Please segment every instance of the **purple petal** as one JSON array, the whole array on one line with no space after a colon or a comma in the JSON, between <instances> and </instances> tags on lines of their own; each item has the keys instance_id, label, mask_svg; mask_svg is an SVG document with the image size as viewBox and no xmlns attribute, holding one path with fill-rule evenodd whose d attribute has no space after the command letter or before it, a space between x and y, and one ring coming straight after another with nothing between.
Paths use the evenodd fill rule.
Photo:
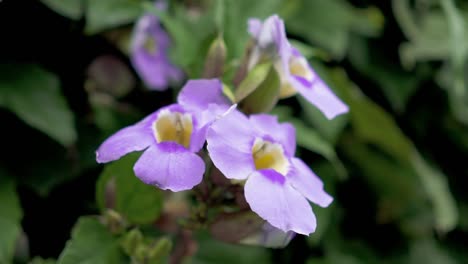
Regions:
<instances>
[{"instance_id":1,"label":"purple petal","mask_svg":"<svg viewBox=\"0 0 468 264\"><path fill-rule=\"evenodd\" d=\"M137 23L133 34L131 46L131 60L135 69L143 80L151 89L158 90L166 90L171 81L179 81L183 76L182 71L173 65L166 54L171 44L168 34L164 31L156 17L150 13L141 17ZM151 53L145 48L145 43L149 37L157 45L155 53Z\"/></svg>"},{"instance_id":2,"label":"purple petal","mask_svg":"<svg viewBox=\"0 0 468 264\"><path fill-rule=\"evenodd\" d=\"M252 210L261 217L269 222L273 226L280 229L285 232L292 231L301 234L308 235L314 232L316 227L316 219L308 202L303 196L288 184L282 175L273 170L261 170L253 173L248 179L245 185L245 197Z\"/></svg>"},{"instance_id":3,"label":"purple petal","mask_svg":"<svg viewBox=\"0 0 468 264\"><path fill-rule=\"evenodd\" d=\"M176 192L191 189L202 181L205 165L201 157L187 150L178 144L170 142L161 143L153 145L145 151L136 163L134 167L134 171L136 176L145 183L150 185L154 185L164 190L169 190Z\"/></svg>"},{"instance_id":4,"label":"purple petal","mask_svg":"<svg viewBox=\"0 0 468 264\"><path fill-rule=\"evenodd\" d=\"M210 104L226 105L226 106L230 105L229 101L224 97L222 89L222 82L218 79L201 79L197 80L191 80L187 82L180 92L178 98L178 103L185 107L187 109L195 111L203 111L207 109Z\"/></svg>"},{"instance_id":5,"label":"purple petal","mask_svg":"<svg viewBox=\"0 0 468 264\"><path fill-rule=\"evenodd\" d=\"M256 38L260 33L262 27L262 23L261 20L253 18L248 20L248 31L250 35L254 38Z\"/></svg>"},{"instance_id":6,"label":"purple petal","mask_svg":"<svg viewBox=\"0 0 468 264\"><path fill-rule=\"evenodd\" d=\"M349 110L348 106L341 101L327 86L314 71L314 79L310 83L304 79L300 77L294 76L291 78L291 82L296 90L308 101L318 108L328 119L332 119L338 115L348 112Z\"/></svg>"},{"instance_id":7,"label":"purple petal","mask_svg":"<svg viewBox=\"0 0 468 264\"><path fill-rule=\"evenodd\" d=\"M322 207L328 207L333 200L333 198L324 191L323 187L323 183L319 177L313 173L313 171L301 160L297 158L291 158L292 168L288 174L287 177L288 182L298 191L313 203L317 204Z\"/></svg>"},{"instance_id":8,"label":"purple petal","mask_svg":"<svg viewBox=\"0 0 468 264\"><path fill-rule=\"evenodd\" d=\"M282 124L278 123L277 117L272 115L264 114L258 114L256 115L251 115L250 118L251 122L255 128L265 135L271 136L274 140L282 145L286 152L287 156L294 156L295 151L296 147L296 141L295 128L291 124L287 123Z\"/></svg>"},{"instance_id":9,"label":"purple petal","mask_svg":"<svg viewBox=\"0 0 468 264\"><path fill-rule=\"evenodd\" d=\"M98 163L105 163L116 160L131 152L143 150L153 143L155 142L151 128L151 123L156 117L157 111L136 124L122 129L115 133L102 143L96 152L96 159Z\"/></svg>"},{"instance_id":10,"label":"purple petal","mask_svg":"<svg viewBox=\"0 0 468 264\"><path fill-rule=\"evenodd\" d=\"M255 169L252 153L253 142L256 136L250 125L250 123L246 116L236 110L234 110L213 124L208 131L207 136L208 145L207 146L211 159L216 167L228 178L233 179L246 179Z\"/></svg>"}]
</instances>

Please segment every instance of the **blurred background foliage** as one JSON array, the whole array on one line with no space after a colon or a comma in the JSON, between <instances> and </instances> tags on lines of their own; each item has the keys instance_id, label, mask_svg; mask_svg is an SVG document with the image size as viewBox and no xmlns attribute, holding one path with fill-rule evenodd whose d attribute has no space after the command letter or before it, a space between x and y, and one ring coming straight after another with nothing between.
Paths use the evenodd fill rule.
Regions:
<instances>
[{"instance_id":1,"label":"blurred background foliage","mask_svg":"<svg viewBox=\"0 0 468 264\"><path fill-rule=\"evenodd\" d=\"M332 206L324 209L313 207L318 219L318 231L309 237L296 236L286 249L268 249L222 243L199 231L188 243L183 235L167 235L150 228L172 201L164 199L165 194L138 181L130 168L136 158L131 155L104 168L94 162L94 151L107 136L173 100L175 91L151 92L145 88L129 63L128 45L133 23L148 7L148 3L138 0L2 0L0 5L0 113L2 124L0 171L0 263L129 263L129 256L162 261L172 242L175 251L182 244L194 252L185 263L305 263L310 264L353 263L418 263L435 264L468 263L468 168L465 163L468 157L468 2L459 0L401 0L383 1L361 0L188 0L170 1L168 11L159 13L162 23L173 39L170 55L174 62L185 69L189 78L200 78L209 44L222 32L228 50L225 81L229 81L240 63L248 40L247 19L253 17L264 18L275 12L284 18L289 37L294 45L303 52L326 82L350 107L350 113L329 121L316 109L299 98L286 99L272 111L282 120L292 122L297 129L298 153L324 181L327 191L336 198ZM139 248L133 248L134 241L142 241ZM123 226L138 228L123 232Z\"/></svg>"}]
</instances>

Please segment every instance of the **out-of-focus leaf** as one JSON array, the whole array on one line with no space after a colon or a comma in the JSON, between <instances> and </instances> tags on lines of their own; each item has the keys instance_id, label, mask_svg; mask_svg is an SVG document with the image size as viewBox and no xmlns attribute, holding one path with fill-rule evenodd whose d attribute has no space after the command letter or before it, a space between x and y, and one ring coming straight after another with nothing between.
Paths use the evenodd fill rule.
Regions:
<instances>
[{"instance_id":1,"label":"out-of-focus leaf","mask_svg":"<svg viewBox=\"0 0 468 264\"><path fill-rule=\"evenodd\" d=\"M11 179L6 176L4 171L0 169L0 242L0 263L12 263L16 243L21 231L21 220L23 215L18 196L16 193L16 185Z\"/></svg>"},{"instance_id":2,"label":"out-of-focus leaf","mask_svg":"<svg viewBox=\"0 0 468 264\"><path fill-rule=\"evenodd\" d=\"M344 153L359 169L362 175L378 197L377 203L378 209L377 216L377 220L381 222L386 223L402 218L408 215L415 205L420 207L424 202L424 195L421 189L418 188L419 184L417 176L407 167L402 166L388 158L364 145L349 139L343 146Z\"/></svg>"},{"instance_id":3,"label":"out-of-focus leaf","mask_svg":"<svg viewBox=\"0 0 468 264\"><path fill-rule=\"evenodd\" d=\"M346 170L342 163L338 157L333 147L329 142L324 139L314 130L308 127L298 120L288 120L293 124L296 129L296 134L297 144L302 147L306 149L319 154L326 158L334 167L336 171L341 178L346 178L347 174Z\"/></svg>"},{"instance_id":4,"label":"out-of-focus leaf","mask_svg":"<svg viewBox=\"0 0 468 264\"><path fill-rule=\"evenodd\" d=\"M353 37L351 43L349 57L351 62L355 68L364 74L368 78L377 84L377 87L381 89L391 104L394 110L401 113L405 110L408 100L416 91L420 83L427 74L416 71L416 74L404 71L393 64L388 63L382 55L377 51L379 50L370 46L361 38Z\"/></svg>"},{"instance_id":5,"label":"out-of-focus leaf","mask_svg":"<svg viewBox=\"0 0 468 264\"><path fill-rule=\"evenodd\" d=\"M76 141L77 135L75 129L73 115L60 91L58 78L51 73L35 65L8 65L2 64L0 68L1 75L0 80L0 106L7 108L28 124L37 129L43 132L64 145L69 145Z\"/></svg>"},{"instance_id":6,"label":"out-of-focus leaf","mask_svg":"<svg viewBox=\"0 0 468 264\"><path fill-rule=\"evenodd\" d=\"M57 263L56 260L52 259L44 259L40 257L35 257L27 264L55 264Z\"/></svg>"},{"instance_id":7,"label":"out-of-focus leaf","mask_svg":"<svg viewBox=\"0 0 468 264\"><path fill-rule=\"evenodd\" d=\"M197 253L189 263L192 264L217 264L221 263L226 264L236 264L240 263L251 264L265 264L274 263L272 260L268 250L264 248L231 244L227 244L211 238L206 234L200 234L197 240L199 245Z\"/></svg>"},{"instance_id":8,"label":"out-of-focus leaf","mask_svg":"<svg viewBox=\"0 0 468 264\"><path fill-rule=\"evenodd\" d=\"M440 9L434 8L419 11L417 15L413 15L417 12L412 9L408 0L393 0L393 10L396 18L409 41L400 45L400 55L404 66L408 67L413 67L416 62L422 61L440 60L446 62L439 74L438 79L439 83L448 91L453 113L460 121L466 124L468 123L468 89L466 86L466 71L465 67L468 60L468 26L467 12L457 8L452 0L448 0L438 1Z\"/></svg>"},{"instance_id":9,"label":"out-of-focus leaf","mask_svg":"<svg viewBox=\"0 0 468 264\"><path fill-rule=\"evenodd\" d=\"M310 42L318 45L329 52L336 58L342 58L346 53L348 45L349 35L352 32L367 36L374 36L379 33L383 25L383 17L379 10L372 7L365 9L359 9L352 6L346 1L340 0L319 0L311 1L303 0L302 4L298 4L294 13L289 16L286 20L287 30L304 37Z\"/></svg>"},{"instance_id":10,"label":"out-of-focus leaf","mask_svg":"<svg viewBox=\"0 0 468 264\"><path fill-rule=\"evenodd\" d=\"M128 263L120 249L118 239L111 234L97 219L90 217L81 217L78 221L72 231L71 239L67 243L63 251L60 255L57 262L59 264L84 264L123 263L121 264Z\"/></svg>"},{"instance_id":11,"label":"out-of-focus leaf","mask_svg":"<svg viewBox=\"0 0 468 264\"><path fill-rule=\"evenodd\" d=\"M454 200L447 186L445 176L433 169L422 159L412 143L402 132L391 116L376 104L363 95L357 87L349 81L344 73L338 69L333 72L334 80L338 83L348 83L348 89L344 89L345 85L339 87L346 102L350 107L350 112L352 125L357 136L365 142L378 146L382 150L393 157L403 166L409 166L419 177L419 181L424 188L427 196L432 203L435 222L435 226L439 231L446 232L452 230L455 226L458 220L456 205Z\"/></svg>"},{"instance_id":12,"label":"out-of-focus leaf","mask_svg":"<svg viewBox=\"0 0 468 264\"><path fill-rule=\"evenodd\" d=\"M421 239L423 240L413 241L410 247L410 253L409 260L405 263L414 264L424 263L427 264L438 264L442 263L447 264L455 264L459 263L451 256L437 245L436 241L428 239Z\"/></svg>"},{"instance_id":13,"label":"out-of-focus leaf","mask_svg":"<svg viewBox=\"0 0 468 264\"><path fill-rule=\"evenodd\" d=\"M88 34L94 34L99 33L105 30L131 23L142 14L142 10L141 5L142 1L138 0L100 0L98 1L87 1L86 10L86 21L85 32Z\"/></svg>"},{"instance_id":14,"label":"out-of-focus leaf","mask_svg":"<svg viewBox=\"0 0 468 264\"><path fill-rule=\"evenodd\" d=\"M135 175L133 171L133 166L140 155L139 153L132 153L106 166L97 183L96 194L98 206L103 210L108 205L113 203L116 211L125 216L129 222L141 224L150 223L157 219L161 212L163 198L160 190L153 186L147 185L140 181ZM114 201L105 201L109 199Z\"/></svg>"},{"instance_id":15,"label":"out-of-focus leaf","mask_svg":"<svg viewBox=\"0 0 468 264\"><path fill-rule=\"evenodd\" d=\"M77 20L81 18L83 16L84 10L84 0L41 0L43 3L56 12L62 15L71 19Z\"/></svg>"},{"instance_id":16,"label":"out-of-focus leaf","mask_svg":"<svg viewBox=\"0 0 468 264\"><path fill-rule=\"evenodd\" d=\"M428 196L431 200L435 216L435 225L438 230L445 231L449 231L455 228L458 222L458 213L455 201L450 191L446 176L430 165L416 152L411 161L416 171L420 177L425 190L429 194Z\"/></svg>"},{"instance_id":17,"label":"out-of-focus leaf","mask_svg":"<svg viewBox=\"0 0 468 264\"><path fill-rule=\"evenodd\" d=\"M350 81L342 70L334 70L332 74L334 82L339 90L343 98L350 108L350 116L352 124L357 136L372 144L376 145L386 152L404 163L408 161L413 151L413 146L411 142L402 132L392 117L388 114L379 106L365 97L357 87Z\"/></svg>"},{"instance_id":18,"label":"out-of-focus leaf","mask_svg":"<svg viewBox=\"0 0 468 264\"><path fill-rule=\"evenodd\" d=\"M459 206L460 223L459 224L460 228L466 231L468 231L468 204L466 203L461 203Z\"/></svg>"}]
</instances>

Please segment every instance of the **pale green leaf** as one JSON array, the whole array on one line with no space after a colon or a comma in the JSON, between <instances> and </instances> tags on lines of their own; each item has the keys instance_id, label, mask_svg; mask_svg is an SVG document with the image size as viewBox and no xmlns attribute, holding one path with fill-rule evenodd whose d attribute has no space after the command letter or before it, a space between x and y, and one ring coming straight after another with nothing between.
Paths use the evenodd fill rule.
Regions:
<instances>
[{"instance_id":1,"label":"pale green leaf","mask_svg":"<svg viewBox=\"0 0 468 264\"><path fill-rule=\"evenodd\" d=\"M450 191L447 180L447 177L438 170L429 164L416 152L412 157L411 161L416 171L420 177L424 188L428 195L432 203L435 217L435 225L437 229L443 232L447 232L455 228L458 222L458 211L455 200Z\"/></svg>"}]
</instances>

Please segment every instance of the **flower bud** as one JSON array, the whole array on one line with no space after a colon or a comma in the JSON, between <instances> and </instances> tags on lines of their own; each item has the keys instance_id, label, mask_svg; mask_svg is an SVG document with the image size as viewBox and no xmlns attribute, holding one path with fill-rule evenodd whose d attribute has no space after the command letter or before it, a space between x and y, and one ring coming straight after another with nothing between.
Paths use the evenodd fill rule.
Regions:
<instances>
[{"instance_id":1,"label":"flower bud","mask_svg":"<svg viewBox=\"0 0 468 264\"><path fill-rule=\"evenodd\" d=\"M211 44L206 58L204 67L203 76L206 78L214 78L223 76L224 65L226 58L227 51L225 43L222 37L218 36Z\"/></svg>"}]
</instances>

